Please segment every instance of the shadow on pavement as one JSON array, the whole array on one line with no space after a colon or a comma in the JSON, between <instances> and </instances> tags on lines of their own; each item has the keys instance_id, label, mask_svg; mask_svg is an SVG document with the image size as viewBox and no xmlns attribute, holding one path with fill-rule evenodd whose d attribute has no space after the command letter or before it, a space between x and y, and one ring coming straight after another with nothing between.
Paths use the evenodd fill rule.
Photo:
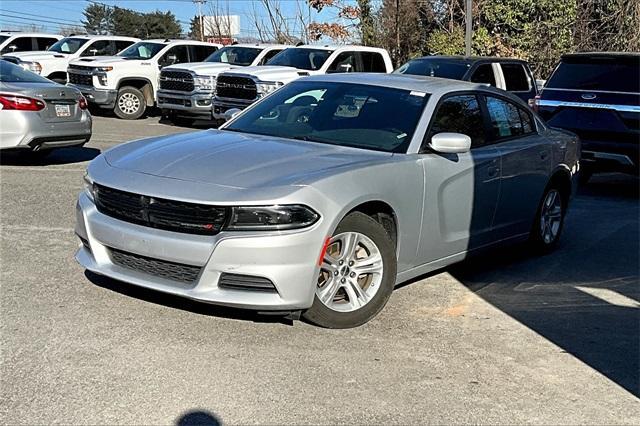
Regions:
<instances>
[{"instance_id":1,"label":"shadow on pavement","mask_svg":"<svg viewBox=\"0 0 640 426\"><path fill-rule=\"evenodd\" d=\"M220 420L213 414L207 411L199 410L193 410L195 411L190 411L182 415L176 422L176 426L217 426L222 424Z\"/></svg>"},{"instance_id":2,"label":"shadow on pavement","mask_svg":"<svg viewBox=\"0 0 640 426\"><path fill-rule=\"evenodd\" d=\"M0 164L5 165L28 166L41 166L61 164L69 164L89 161L98 156L101 152L99 149L86 147L70 147L66 148L59 148L55 149L46 155L42 155L39 153L34 153L27 151L11 151L3 152L0 156Z\"/></svg>"},{"instance_id":3,"label":"shadow on pavement","mask_svg":"<svg viewBox=\"0 0 640 426\"><path fill-rule=\"evenodd\" d=\"M85 271L85 276L94 284L100 287L134 298L175 309L178 309L201 315L213 316L231 319L264 323L279 323L289 325L293 325L293 321L285 316L285 314L261 314L255 311L241 309L237 309L204 303L173 295L167 294L126 283L87 271Z\"/></svg>"},{"instance_id":4,"label":"shadow on pavement","mask_svg":"<svg viewBox=\"0 0 640 426\"><path fill-rule=\"evenodd\" d=\"M640 327L639 228L638 180L619 176L601 176L580 190L570 209L560 246L554 253L540 257L531 256L524 248L502 249L485 253L449 268L449 272L462 283L488 302L607 377L636 396L640 396Z\"/></svg>"}]
</instances>

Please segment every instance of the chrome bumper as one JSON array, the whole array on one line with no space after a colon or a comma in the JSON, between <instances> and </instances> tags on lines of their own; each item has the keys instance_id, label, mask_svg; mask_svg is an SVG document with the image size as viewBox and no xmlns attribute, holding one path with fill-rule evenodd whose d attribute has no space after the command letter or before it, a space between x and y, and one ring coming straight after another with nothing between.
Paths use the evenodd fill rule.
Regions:
<instances>
[{"instance_id":1,"label":"chrome bumper","mask_svg":"<svg viewBox=\"0 0 640 426\"><path fill-rule=\"evenodd\" d=\"M100 107L107 108L111 109L115 107L118 91L109 89L99 89L92 86L77 85L70 83L66 84L79 90L87 100L89 102L93 104L99 105Z\"/></svg>"},{"instance_id":2,"label":"chrome bumper","mask_svg":"<svg viewBox=\"0 0 640 426\"><path fill-rule=\"evenodd\" d=\"M164 90L158 90L157 95L158 107L164 109L171 110L190 115L211 117L211 109L213 94L212 92L203 92L189 93Z\"/></svg>"}]
</instances>

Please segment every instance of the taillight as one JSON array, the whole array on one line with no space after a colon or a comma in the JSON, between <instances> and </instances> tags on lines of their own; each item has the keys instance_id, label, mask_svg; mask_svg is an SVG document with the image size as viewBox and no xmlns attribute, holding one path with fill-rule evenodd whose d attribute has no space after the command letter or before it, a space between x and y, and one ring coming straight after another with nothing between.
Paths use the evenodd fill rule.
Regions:
<instances>
[{"instance_id":1,"label":"taillight","mask_svg":"<svg viewBox=\"0 0 640 426\"><path fill-rule=\"evenodd\" d=\"M0 109L5 110L37 111L39 111L45 108L45 103L40 100L28 97L8 94L0 94Z\"/></svg>"},{"instance_id":2,"label":"taillight","mask_svg":"<svg viewBox=\"0 0 640 426\"><path fill-rule=\"evenodd\" d=\"M539 109L539 107L540 95L536 95L533 99L529 99L528 102L529 106L537 113Z\"/></svg>"},{"instance_id":3,"label":"taillight","mask_svg":"<svg viewBox=\"0 0 640 426\"><path fill-rule=\"evenodd\" d=\"M83 96L81 96L78 101L78 105L80 109L84 110L87 109L88 106L86 98Z\"/></svg>"}]
</instances>

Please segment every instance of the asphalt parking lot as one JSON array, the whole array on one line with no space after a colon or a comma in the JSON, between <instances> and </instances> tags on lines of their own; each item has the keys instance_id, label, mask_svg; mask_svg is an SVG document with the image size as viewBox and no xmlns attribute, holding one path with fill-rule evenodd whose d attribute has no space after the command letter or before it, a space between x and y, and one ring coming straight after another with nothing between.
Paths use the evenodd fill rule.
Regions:
<instances>
[{"instance_id":1,"label":"asphalt parking lot","mask_svg":"<svg viewBox=\"0 0 640 426\"><path fill-rule=\"evenodd\" d=\"M95 116L93 140L83 149L64 149L39 162L4 154L0 168L1 226L1 311L0 422L4 424L236 424L258 423L281 424L463 423L640 424L640 387L639 180L619 175L600 175L580 191L572 206L559 251L544 257L532 257L520 248L500 249L397 288L382 314L361 328L346 330L324 330L299 321L294 322L180 300L84 273L72 258L78 244L73 232L75 200L87 162L107 148L134 138L194 130L161 124L156 117L134 122Z\"/></svg>"}]
</instances>

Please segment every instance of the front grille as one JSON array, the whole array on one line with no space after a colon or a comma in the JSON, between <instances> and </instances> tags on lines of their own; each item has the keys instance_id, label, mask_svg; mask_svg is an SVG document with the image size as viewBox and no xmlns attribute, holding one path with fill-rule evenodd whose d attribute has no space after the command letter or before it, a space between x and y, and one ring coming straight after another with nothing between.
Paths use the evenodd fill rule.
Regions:
<instances>
[{"instance_id":1,"label":"front grille","mask_svg":"<svg viewBox=\"0 0 640 426\"><path fill-rule=\"evenodd\" d=\"M276 289L273 283L268 279L263 277L226 273L222 273L218 283L218 287L236 290L261 291L272 292L276 292Z\"/></svg>"},{"instance_id":2,"label":"front grille","mask_svg":"<svg viewBox=\"0 0 640 426\"><path fill-rule=\"evenodd\" d=\"M68 73L69 77L69 83L74 84L88 86L92 86L93 84L93 77L90 75L72 73Z\"/></svg>"},{"instance_id":3,"label":"front grille","mask_svg":"<svg viewBox=\"0 0 640 426\"><path fill-rule=\"evenodd\" d=\"M94 194L97 210L104 214L128 222L155 228L177 232L206 235L214 235L220 231L228 216L228 208L169 200L122 191L100 185L94 183Z\"/></svg>"},{"instance_id":4,"label":"front grille","mask_svg":"<svg viewBox=\"0 0 640 426\"><path fill-rule=\"evenodd\" d=\"M152 258L111 248L109 248L110 257L113 263L121 267L175 281L190 284L196 281L201 271L201 267L162 260Z\"/></svg>"},{"instance_id":5,"label":"front grille","mask_svg":"<svg viewBox=\"0 0 640 426\"><path fill-rule=\"evenodd\" d=\"M222 75L220 75L217 80L216 89L216 94L218 97L236 99L253 100L257 98L257 91L255 82L251 78Z\"/></svg>"},{"instance_id":6,"label":"front grille","mask_svg":"<svg viewBox=\"0 0 640 426\"><path fill-rule=\"evenodd\" d=\"M160 89L169 90L179 91L190 92L194 90L194 83L192 74L187 72L175 71L171 71L167 70L161 72L160 79Z\"/></svg>"}]
</instances>

